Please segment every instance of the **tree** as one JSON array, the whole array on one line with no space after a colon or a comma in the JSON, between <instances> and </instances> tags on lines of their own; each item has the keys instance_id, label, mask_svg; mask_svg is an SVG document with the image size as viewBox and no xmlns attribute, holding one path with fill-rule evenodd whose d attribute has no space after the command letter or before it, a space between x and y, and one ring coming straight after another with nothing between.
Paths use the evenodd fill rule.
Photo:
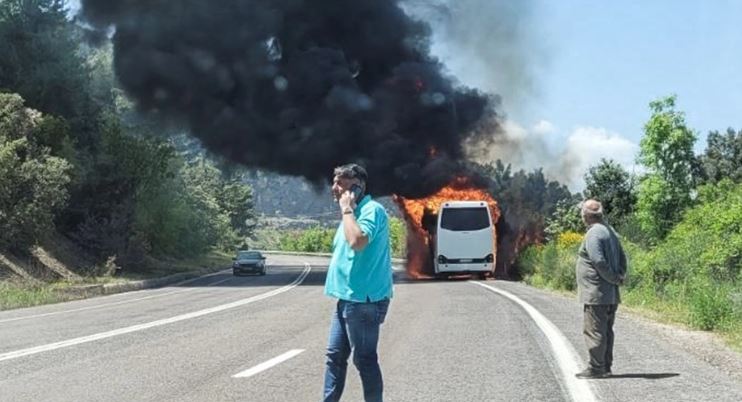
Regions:
<instances>
[{"instance_id":1,"label":"tree","mask_svg":"<svg viewBox=\"0 0 742 402\"><path fill-rule=\"evenodd\" d=\"M649 103L652 114L645 126L645 134L640 143L640 150L638 161L646 167L647 173L640 183L637 214L642 229L656 238L661 239L681 218L683 211L692 204L691 192L695 185L696 177L693 176L695 161L693 146L697 136L686 126L684 113L675 110L676 96L669 96Z\"/></svg>"},{"instance_id":2,"label":"tree","mask_svg":"<svg viewBox=\"0 0 742 402\"><path fill-rule=\"evenodd\" d=\"M224 249L233 247L239 241L238 236L247 236L251 234L254 211L252 203L252 194L249 186L237 180L226 180L220 170L210 161L202 157L184 168L183 175L191 197L201 211L210 211L207 217L212 221L207 225L210 235L218 246Z\"/></svg>"},{"instance_id":3,"label":"tree","mask_svg":"<svg viewBox=\"0 0 742 402\"><path fill-rule=\"evenodd\" d=\"M33 243L53 228L53 220L56 212L65 205L68 195L66 187L70 179L68 173L70 166L66 160L50 155L49 148L39 144L37 140L39 129L43 124L45 118L37 111L25 108L23 100L18 94L0 94L0 184L0 248L22 250Z\"/></svg>"},{"instance_id":4,"label":"tree","mask_svg":"<svg viewBox=\"0 0 742 402\"><path fill-rule=\"evenodd\" d=\"M136 265L139 258L129 258L140 255L149 249L154 232L165 229L161 221L158 225L142 219L143 210L149 208L152 200L160 196L165 200L177 198L174 191L162 195L163 190L174 188L168 185L179 169L173 166L175 159L175 151L161 140L137 137L126 133L118 117L112 113L104 116L98 130L100 134L99 145L94 153L88 155L88 167L78 190L73 195L73 201L67 210L64 222L80 244L100 257L117 256L121 266Z\"/></svg>"},{"instance_id":5,"label":"tree","mask_svg":"<svg viewBox=\"0 0 742 402\"><path fill-rule=\"evenodd\" d=\"M732 128L728 128L725 134L722 134L717 131L710 132L707 139L707 147L701 158L701 161L706 178L706 183L717 183L723 179L727 178L736 183L742 182L742 130L735 132Z\"/></svg>"},{"instance_id":6,"label":"tree","mask_svg":"<svg viewBox=\"0 0 742 402\"><path fill-rule=\"evenodd\" d=\"M591 167L585 177L586 188L583 193L585 198L591 198L599 200L603 206L605 215L609 222L617 223L632 213L637 200L634 191L632 177L621 165L612 160L601 159L601 161L598 165Z\"/></svg>"},{"instance_id":7,"label":"tree","mask_svg":"<svg viewBox=\"0 0 742 402\"><path fill-rule=\"evenodd\" d=\"M66 1L62 0L5 0L0 2L0 81L0 88L20 94L26 101L29 106L46 113L63 117L71 124L73 137L78 138L91 135L95 125L96 107L89 97L88 80L88 69L79 51L79 37L77 33L78 28L68 19Z\"/></svg>"},{"instance_id":8,"label":"tree","mask_svg":"<svg viewBox=\"0 0 742 402\"><path fill-rule=\"evenodd\" d=\"M238 180L229 180L224 182L222 187L218 194L218 202L223 212L229 217L230 225L240 237L250 236L255 226L255 215L254 206L252 200L252 191L250 187Z\"/></svg>"},{"instance_id":9,"label":"tree","mask_svg":"<svg viewBox=\"0 0 742 402\"><path fill-rule=\"evenodd\" d=\"M547 218L554 214L560 201L574 199L567 187L555 181L548 180L540 169L529 172L522 170L513 173L510 165L505 165L499 160L492 164L481 165L473 164L472 169L491 180L490 192L497 201L501 210L501 217L497 224L498 243L497 272L509 276L517 276L517 272L508 272L518 252L529 244L540 242L544 239Z\"/></svg>"},{"instance_id":10,"label":"tree","mask_svg":"<svg viewBox=\"0 0 742 402\"><path fill-rule=\"evenodd\" d=\"M547 219L546 224L545 232L547 240L551 241L556 239L561 234L567 232L583 232L585 227L582 220L578 197L560 200L557 204L554 213Z\"/></svg>"}]
</instances>

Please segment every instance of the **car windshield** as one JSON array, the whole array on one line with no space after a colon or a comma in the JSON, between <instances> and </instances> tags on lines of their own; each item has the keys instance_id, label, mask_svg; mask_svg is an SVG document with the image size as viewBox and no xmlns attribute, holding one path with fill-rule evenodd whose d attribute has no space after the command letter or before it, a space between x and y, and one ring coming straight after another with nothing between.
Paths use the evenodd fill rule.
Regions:
<instances>
[{"instance_id":1,"label":"car windshield","mask_svg":"<svg viewBox=\"0 0 742 402\"><path fill-rule=\"evenodd\" d=\"M238 252L238 254L237 258L242 259L256 258L260 258L262 257L260 253L258 252Z\"/></svg>"}]
</instances>

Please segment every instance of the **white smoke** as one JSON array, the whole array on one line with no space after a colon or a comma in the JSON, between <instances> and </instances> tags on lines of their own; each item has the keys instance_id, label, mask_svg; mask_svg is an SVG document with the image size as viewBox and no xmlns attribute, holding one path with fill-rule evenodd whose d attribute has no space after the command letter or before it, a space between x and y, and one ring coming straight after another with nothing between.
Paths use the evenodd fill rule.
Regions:
<instances>
[{"instance_id":1,"label":"white smoke","mask_svg":"<svg viewBox=\"0 0 742 402\"><path fill-rule=\"evenodd\" d=\"M565 141L559 133L559 128L548 121L542 120L530 128L524 127L513 121L507 120L501 125L502 133L494 134L487 142L471 142L467 144L467 151L470 158L479 163L492 163L498 159L510 164L516 169L523 169L529 172L542 167L546 177L567 185L571 191L582 191L585 185L584 176L592 166L598 165L602 159L613 160L619 163L631 173L641 173L635 162L635 158L639 150L638 145L620 134L606 129L588 126L579 126L573 129Z\"/></svg>"}]
</instances>

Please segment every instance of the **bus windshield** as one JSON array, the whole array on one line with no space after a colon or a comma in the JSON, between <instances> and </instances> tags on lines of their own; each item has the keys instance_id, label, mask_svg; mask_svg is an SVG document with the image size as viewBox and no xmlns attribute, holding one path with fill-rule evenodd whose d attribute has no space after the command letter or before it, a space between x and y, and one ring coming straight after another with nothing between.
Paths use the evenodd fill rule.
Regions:
<instances>
[{"instance_id":1,"label":"bus windshield","mask_svg":"<svg viewBox=\"0 0 742 402\"><path fill-rule=\"evenodd\" d=\"M442 229L454 231L472 231L485 229L489 227L490 223L487 208L481 207L469 207L465 208L443 208L442 213L440 227Z\"/></svg>"}]
</instances>

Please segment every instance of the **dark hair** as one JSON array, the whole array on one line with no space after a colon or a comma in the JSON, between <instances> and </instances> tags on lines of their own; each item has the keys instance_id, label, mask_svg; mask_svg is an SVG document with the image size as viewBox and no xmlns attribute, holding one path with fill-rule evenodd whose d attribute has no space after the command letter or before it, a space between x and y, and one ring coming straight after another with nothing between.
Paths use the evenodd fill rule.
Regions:
<instances>
[{"instance_id":1,"label":"dark hair","mask_svg":"<svg viewBox=\"0 0 742 402\"><path fill-rule=\"evenodd\" d=\"M345 165L339 166L334 169L334 177L339 177L351 179L358 179L364 183L367 181L368 175L364 167L354 163L350 163Z\"/></svg>"}]
</instances>

